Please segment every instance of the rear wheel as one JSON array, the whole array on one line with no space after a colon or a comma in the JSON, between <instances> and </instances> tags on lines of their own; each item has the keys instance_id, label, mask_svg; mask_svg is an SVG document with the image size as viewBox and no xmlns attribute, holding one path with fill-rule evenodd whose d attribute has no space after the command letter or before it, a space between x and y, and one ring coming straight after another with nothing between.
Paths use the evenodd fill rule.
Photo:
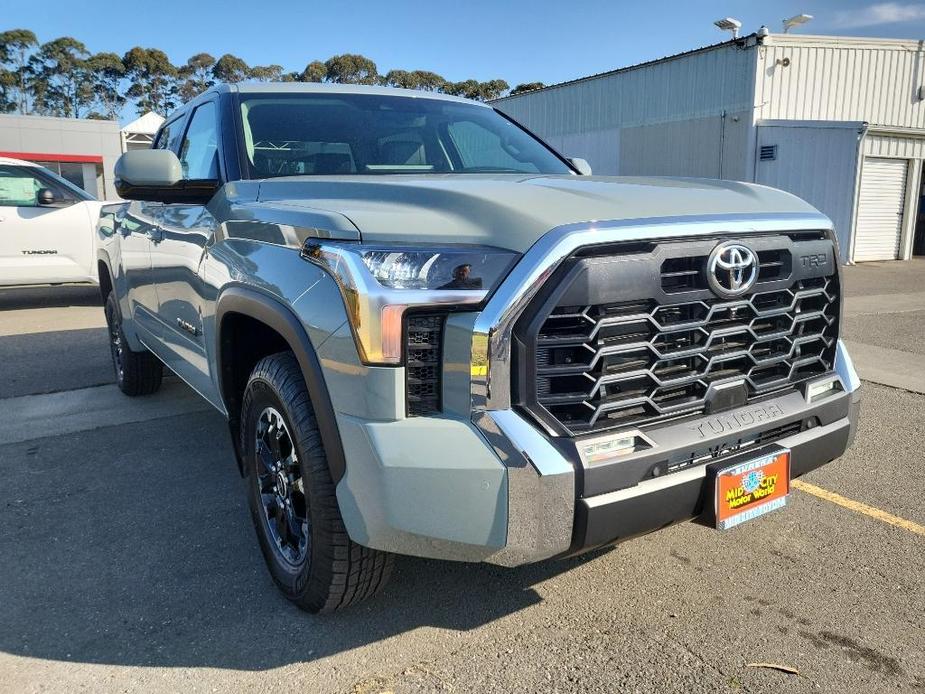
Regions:
<instances>
[{"instance_id":1,"label":"rear wheel","mask_svg":"<svg viewBox=\"0 0 925 694\"><path fill-rule=\"evenodd\" d=\"M112 360L117 384L122 392L130 396L146 395L156 392L162 383L163 366L155 356L146 350L141 352L132 351L128 346L122 327L121 313L114 292L110 291L105 302L105 312L108 328Z\"/></svg>"},{"instance_id":2,"label":"rear wheel","mask_svg":"<svg viewBox=\"0 0 925 694\"><path fill-rule=\"evenodd\" d=\"M361 601L377 593L386 583L392 568L393 555L366 548L351 541L344 526L313 409L298 363L291 352L283 352L264 358L256 365L247 384L242 405L240 445L247 468L249 505L261 549L272 577L283 593L300 607L311 612L329 612Z\"/></svg>"}]
</instances>

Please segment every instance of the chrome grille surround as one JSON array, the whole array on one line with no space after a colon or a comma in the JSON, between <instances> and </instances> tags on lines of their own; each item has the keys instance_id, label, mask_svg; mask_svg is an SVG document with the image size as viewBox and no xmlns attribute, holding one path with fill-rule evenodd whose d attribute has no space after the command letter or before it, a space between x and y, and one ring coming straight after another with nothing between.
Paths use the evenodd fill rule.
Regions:
<instances>
[{"instance_id":1,"label":"chrome grille surround","mask_svg":"<svg viewBox=\"0 0 925 694\"><path fill-rule=\"evenodd\" d=\"M710 234L729 234L744 239L756 234L781 232L824 231L834 242L835 236L831 220L817 212L782 212L759 214L715 214L573 223L551 229L529 249L491 296L474 323L470 364L470 391L472 418L476 423L486 411L511 409L511 337L514 324L554 271L578 248L595 244L612 243L670 237L677 240L690 239Z\"/></svg>"}]
</instances>

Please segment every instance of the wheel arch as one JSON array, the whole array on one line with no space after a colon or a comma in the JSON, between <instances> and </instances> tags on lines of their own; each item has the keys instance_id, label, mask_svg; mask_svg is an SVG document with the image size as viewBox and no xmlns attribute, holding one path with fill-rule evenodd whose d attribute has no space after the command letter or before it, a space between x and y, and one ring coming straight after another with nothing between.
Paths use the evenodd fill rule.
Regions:
<instances>
[{"instance_id":1,"label":"wheel arch","mask_svg":"<svg viewBox=\"0 0 925 694\"><path fill-rule=\"evenodd\" d=\"M215 318L216 338L215 350L219 391L226 409L239 470L244 471L238 436L241 393L238 386L242 364L235 356L233 332L235 321L253 321L264 326L278 336L283 341L277 345L272 337L266 346L271 350L283 346L293 352L298 362L313 408L333 481L336 485L346 472L346 462L332 402L326 386L320 361L308 335L294 312L275 298L253 289L241 286L224 289L217 302Z\"/></svg>"},{"instance_id":2,"label":"wheel arch","mask_svg":"<svg viewBox=\"0 0 925 694\"><path fill-rule=\"evenodd\" d=\"M115 280L108 254L104 251L100 250L97 255L98 286L104 305L109 292L115 288Z\"/></svg>"}]
</instances>

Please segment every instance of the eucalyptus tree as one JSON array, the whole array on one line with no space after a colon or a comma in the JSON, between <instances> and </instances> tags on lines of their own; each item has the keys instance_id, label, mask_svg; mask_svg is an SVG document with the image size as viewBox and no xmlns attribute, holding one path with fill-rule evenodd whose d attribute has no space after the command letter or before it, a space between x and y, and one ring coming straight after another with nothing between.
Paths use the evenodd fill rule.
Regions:
<instances>
[{"instance_id":1,"label":"eucalyptus tree","mask_svg":"<svg viewBox=\"0 0 925 694\"><path fill-rule=\"evenodd\" d=\"M276 64L262 66L254 66L248 70L247 77L254 80L264 82L274 82L283 81L283 67Z\"/></svg>"},{"instance_id":2,"label":"eucalyptus tree","mask_svg":"<svg viewBox=\"0 0 925 694\"><path fill-rule=\"evenodd\" d=\"M212 73L216 60L210 53L202 52L191 56L184 65L178 68L178 76L183 80L179 87L179 94L183 100L187 101L202 93L215 83Z\"/></svg>"},{"instance_id":3,"label":"eucalyptus tree","mask_svg":"<svg viewBox=\"0 0 925 694\"><path fill-rule=\"evenodd\" d=\"M16 110L22 114L28 114L30 107L28 80L29 55L38 45L37 36L29 29L13 29L0 32L0 111Z\"/></svg>"},{"instance_id":4,"label":"eucalyptus tree","mask_svg":"<svg viewBox=\"0 0 925 694\"><path fill-rule=\"evenodd\" d=\"M378 73L376 64L370 58L357 54L342 54L330 58L325 62L326 74L325 78L327 82L354 84L372 85L378 83L380 79Z\"/></svg>"},{"instance_id":5,"label":"eucalyptus tree","mask_svg":"<svg viewBox=\"0 0 925 694\"><path fill-rule=\"evenodd\" d=\"M416 84L415 88L427 91L439 91L443 90L447 82L443 77L438 74L431 71L416 70L411 73Z\"/></svg>"},{"instance_id":6,"label":"eucalyptus tree","mask_svg":"<svg viewBox=\"0 0 925 694\"><path fill-rule=\"evenodd\" d=\"M515 86L510 92L511 95L519 94L544 88L545 84L542 82L531 82L529 83L522 83Z\"/></svg>"},{"instance_id":7,"label":"eucalyptus tree","mask_svg":"<svg viewBox=\"0 0 925 694\"><path fill-rule=\"evenodd\" d=\"M167 55L161 50L152 48L134 47L124 55L123 60L130 85L125 95L135 101L136 109L139 115L152 111L164 115L176 107L179 88L178 81L179 71L170 61Z\"/></svg>"},{"instance_id":8,"label":"eucalyptus tree","mask_svg":"<svg viewBox=\"0 0 925 694\"><path fill-rule=\"evenodd\" d=\"M126 101L121 89L121 84L126 72L125 66L121 58L117 54L109 52L93 54L86 61L86 66L91 80L95 103L100 109L94 113L109 119L117 119Z\"/></svg>"},{"instance_id":9,"label":"eucalyptus tree","mask_svg":"<svg viewBox=\"0 0 925 694\"><path fill-rule=\"evenodd\" d=\"M230 83L237 83L245 80L249 74L250 68L244 60L231 54L223 54L216 62L212 69L212 74L215 79L221 82Z\"/></svg>"},{"instance_id":10,"label":"eucalyptus tree","mask_svg":"<svg viewBox=\"0 0 925 694\"><path fill-rule=\"evenodd\" d=\"M60 37L41 45L29 59L27 80L33 91L33 109L40 114L68 117L80 117L91 107L95 100L92 74L87 62L90 53L83 43L71 37Z\"/></svg>"},{"instance_id":11,"label":"eucalyptus tree","mask_svg":"<svg viewBox=\"0 0 925 694\"><path fill-rule=\"evenodd\" d=\"M300 81L307 82L320 82L324 81L327 75L326 63L316 60L307 64L300 77Z\"/></svg>"},{"instance_id":12,"label":"eucalyptus tree","mask_svg":"<svg viewBox=\"0 0 925 694\"><path fill-rule=\"evenodd\" d=\"M419 81L415 73L404 70L394 69L387 72L383 79L383 83L388 86L410 89L417 89L419 86Z\"/></svg>"}]
</instances>

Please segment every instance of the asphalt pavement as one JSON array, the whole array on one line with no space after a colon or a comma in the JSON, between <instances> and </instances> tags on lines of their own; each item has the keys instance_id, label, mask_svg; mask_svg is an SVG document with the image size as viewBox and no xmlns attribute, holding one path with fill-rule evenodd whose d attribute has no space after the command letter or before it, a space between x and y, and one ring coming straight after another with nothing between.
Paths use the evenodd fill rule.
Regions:
<instances>
[{"instance_id":1,"label":"asphalt pavement","mask_svg":"<svg viewBox=\"0 0 925 694\"><path fill-rule=\"evenodd\" d=\"M879 373L877 360L857 364L865 383L861 425L856 444L843 458L803 478L810 485L792 492L787 508L723 534L690 522L580 558L513 569L402 558L384 595L353 609L320 618L300 612L279 595L264 568L231 454L225 422L174 378L153 398L128 400L112 384L101 308L73 289L0 292L0 576L0 692L248 691L363 692L499 691L508 692L925 692L925 455L920 444L925 425L925 396L907 383L881 383L903 376ZM898 353L897 364L916 365L925 331L925 263L850 267L844 333L853 343Z\"/></svg>"}]
</instances>

